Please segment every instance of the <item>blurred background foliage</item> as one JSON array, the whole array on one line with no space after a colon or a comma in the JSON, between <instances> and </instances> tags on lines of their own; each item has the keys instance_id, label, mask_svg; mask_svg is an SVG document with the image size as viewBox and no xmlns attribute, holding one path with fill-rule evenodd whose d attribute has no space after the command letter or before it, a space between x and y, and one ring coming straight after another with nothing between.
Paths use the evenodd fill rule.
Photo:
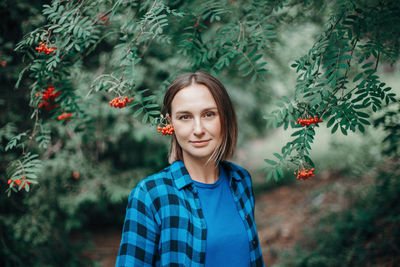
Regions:
<instances>
[{"instance_id":1,"label":"blurred background foliage","mask_svg":"<svg viewBox=\"0 0 400 267\"><path fill-rule=\"evenodd\" d=\"M97 229L122 229L127 196L139 180L167 165L168 138L158 134L153 125L142 123L142 117L134 117L135 109L128 107L124 109L112 109L107 102L115 96L99 87L101 82L92 85L95 76L118 71L122 50L118 51L119 33L115 34L115 29L129 24L133 16L144 14L139 1L132 1L126 12L117 11L101 29L104 36L90 54L70 61L62 85L73 97L76 111L80 118L70 124L57 121L55 112L41 113L37 131L44 141L29 145L30 130L35 126L35 118L31 116L35 105L32 96L43 89L45 83L39 84L25 73L16 89L16 84L29 59L28 54L34 55L35 42L26 54L13 51L25 35L43 26L48 22L43 14L43 6L51 1L6 1L1 1L0 72L1 91L0 96L0 239L0 257L2 266L85 266L99 264L81 253L89 248L90 233ZM264 117L272 112L283 96L294 97L298 74L289 66L309 51L333 14L337 11L337 1L328 4L323 1L253 1L261 16L253 19L264 20L263 14L268 14L270 24L265 30L267 42L258 47L262 53L260 69L269 70L242 75L250 67L237 64L225 69L223 60L233 60L223 49L223 40L213 38L220 27L229 28L232 21L245 17L251 10L246 10L246 1L213 1L220 4L211 5L212 1L167 1L169 8L179 10L189 10L203 18L199 26L193 27L198 22L195 16L187 16L182 23L176 15L163 30L172 40L157 39L136 52L144 54L134 70L135 91L150 88L156 103L160 105L167 85L179 73L200 68L215 72L228 89L236 108L240 127L238 153L234 160L254 173L255 191L259 194L268 189L297 180L292 173L287 171L278 183L265 181L266 173L263 159L279 151L294 131L268 128ZM364 134L335 135L321 123L310 155L318 169L332 171L344 177L361 177L368 172L374 173L377 182L344 213L328 215L294 248L283 255L281 266L363 266L373 257L376 264L399 253L398 230L395 226L400 218L396 197L399 192L398 171L399 114L398 104L371 114L376 127L369 126ZM8 197L5 191L9 186L6 168L28 148L39 155L42 163L37 184L32 186L30 192L20 191ZM379 77L398 93L399 72L398 52L396 58L383 58L378 70ZM117 1L76 1L76 4L91 3L96 5L95 13L110 17L109 11ZM10 141L21 133L17 146L10 150L5 148ZM203 60L199 56L212 49L218 47L218 52ZM398 24L394 33L390 25L384 25L398 43ZM203 41L201 45L190 39L202 34ZM360 4L374 6L378 1L366 0ZM206 4L215 8L215 12L207 15ZM399 9L395 1L380 1ZM70 237L77 233L80 237L78 242ZM183 40L187 40L186 46L179 46ZM91 87L96 93L87 94ZM385 137L388 141L386 145L381 144ZM372 34L380 29L371 29ZM259 42L249 46L258 46Z\"/></svg>"}]
</instances>

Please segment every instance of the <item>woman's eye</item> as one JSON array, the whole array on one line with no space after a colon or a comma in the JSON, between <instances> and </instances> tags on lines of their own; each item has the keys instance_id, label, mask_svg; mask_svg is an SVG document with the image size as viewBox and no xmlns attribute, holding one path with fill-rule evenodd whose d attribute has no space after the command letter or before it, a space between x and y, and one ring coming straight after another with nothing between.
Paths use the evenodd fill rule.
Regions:
<instances>
[{"instance_id":1,"label":"woman's eye","mask_svg":"<svg viewBox=\"0 0 400 267\"><path fill-rule=\"evenodd\" d=\"M205 114L205 117L211 117L215 115L214 112L209 112Z\"/></svg>"},{"instance_id":2,"label":"woman's eye","mask_svg":"<svg viewBox=\"0 0 400 267\"><path fill-rule=\"evenodd\" d=\"M183 115L179 116L179 119L181 119L185 120L189 118L189 116L187 115Z\"/></svg>"}]
</instances>

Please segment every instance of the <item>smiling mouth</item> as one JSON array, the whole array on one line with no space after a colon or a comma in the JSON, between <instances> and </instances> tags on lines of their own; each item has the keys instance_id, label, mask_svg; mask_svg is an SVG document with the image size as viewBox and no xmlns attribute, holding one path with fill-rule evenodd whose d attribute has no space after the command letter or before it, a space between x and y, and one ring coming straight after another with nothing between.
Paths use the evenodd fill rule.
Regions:
<instances>
[{"instance_id":1,"label":"smiling mouth","mask_svg":"<svg viewBox=\"0 0 400 267\"><path fill-rule=\"evenodd\" d=\"M201 141L191 141L192 146L195 147L199 147L197 148L208 146L208 144L210 140L203 140Z\"/></svg>"},{"instance_id":2,"label":"smiling mouth","mask_svg":"<svg viewBox=\"0 0 400 267\"><path fill-rule=\"evenodd\" d=\"M209 141L211 140L203 140L201 141L191 141L192 143L199 144L204 143Z\"/></svg>"}]
</instances>

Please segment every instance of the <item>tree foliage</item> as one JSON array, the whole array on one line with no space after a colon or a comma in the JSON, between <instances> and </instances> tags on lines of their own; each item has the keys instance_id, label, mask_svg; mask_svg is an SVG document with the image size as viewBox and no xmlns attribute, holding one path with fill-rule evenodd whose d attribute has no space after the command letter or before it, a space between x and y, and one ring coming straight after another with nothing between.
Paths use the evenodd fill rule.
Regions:
<instances>
[{"instance_id":1,"label":"tree foliage","mask_svg":"<svg viewBox=\"0 0 400 267\"><path fill-rule=\"evenodd\" d=\"M350 131L354 132L358 131L365 132L365 126L372 124L369 119L373 113L383 109L385 113L375 124L383 123L386 118L394 116L393 112L385 108L389 106L399 106L399 100L385 82L381 81L377 71L380 62L389 62L393 64L399 57L399 45L400 31L399 24L400 4L396 1L337 1L330 17L319 37L307 54L294 62L291 66L296 69L298 76L294 100L284 98L281 108L266 116L267 121L276 127L283 125L286 130L289 125L297 130L292 134L293 139L282 148L281 155L275 154L277 161L266 160L271 166L267 168L272 170L267 178L274 176L276 180L282 176L282 166L289 162L294 164L300 169L306 169L314 165L309 155L314 138L317 124L305 127L295 123L298 118L317 117L327 121L327 127L332 127L331 134L339 130L344 136ZM398 133L396 126L385 126L390 130L384 142L390 141L387 151L394 155L397 150L392 148L399 142L395 137Z\"/></svg>"}]
</instances>

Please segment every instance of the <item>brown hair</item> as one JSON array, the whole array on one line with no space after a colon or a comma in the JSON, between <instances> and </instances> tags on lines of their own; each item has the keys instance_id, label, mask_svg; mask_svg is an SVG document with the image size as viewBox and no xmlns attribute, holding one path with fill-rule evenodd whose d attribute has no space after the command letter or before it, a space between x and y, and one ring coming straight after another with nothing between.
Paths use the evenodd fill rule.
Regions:
<instances>
[{"instance_id":1,"label":"brown hair","mask_svg":"<svg viewBox=\"0 0 400 267\"><path fill-rule=\"evenodd\" d=\"M185 73L176 78L167 89L164 99L163 106L163 112L166 113L171 114L171 103L178 91L193 84L194 83L203 85L207 87L212 95L216 103L220 117L222 133L222 143L212 154L208 161L213 160L218 164L219 161L224 160L232 156L234 152L237 140L238 128L236 116L231 100L223 84L217 79L209 73L202 71L197 71L193 73ZM170 164L171 163L177 160L183 160L182 149L178 143L175 135L172 135L168 159Z\"/></svg>"}]
</instances>

